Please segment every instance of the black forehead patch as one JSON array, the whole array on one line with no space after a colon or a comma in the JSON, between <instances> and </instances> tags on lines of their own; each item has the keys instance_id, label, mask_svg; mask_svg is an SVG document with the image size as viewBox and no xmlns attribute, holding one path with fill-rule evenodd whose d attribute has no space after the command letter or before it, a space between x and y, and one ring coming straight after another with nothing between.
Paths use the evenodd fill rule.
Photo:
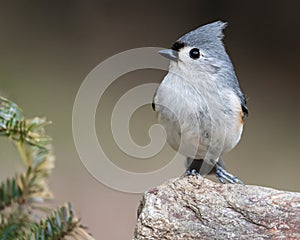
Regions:
<instances>
[{"instance_id":1,"label":"black forehead patch","mask_svg":"<svg viewBox=\"0 0 300 240\"><path fill-rule=\"evenodd\" d=\"M178 51L186 45L182 42L178 41L174 43L172 47L172 50Z\"/></svg>"}]
</instances>

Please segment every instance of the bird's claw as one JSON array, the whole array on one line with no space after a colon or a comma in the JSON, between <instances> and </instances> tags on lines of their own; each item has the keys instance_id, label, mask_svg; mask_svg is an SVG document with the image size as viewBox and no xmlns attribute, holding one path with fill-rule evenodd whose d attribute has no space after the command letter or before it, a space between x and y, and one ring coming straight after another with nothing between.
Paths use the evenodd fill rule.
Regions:
<instances>
[{"instance_id":1,"label":"bird's claw","mask_svg":"<svg viewBox=\"0 0 300 240\"><path fill-rule=\"evenodd\" d=\"M192 169L187 169L185 175L188 176L192 176L190 175L195 176L199 175L199 171L198 173L197 170L194 169L190 170Z\"/></svg>"},{"instance_id":2,"label":"bird's claw","mask_svg":"<svg viewBox=\"0 0 300 240\"><path fill-rule=\"evenodd\" d=\"M235 176L227 172L224 168L217 164L216 167L216 175L219 181L224 184L227 182L233 184L245 184Z\"/></svg>"}]
</instances>

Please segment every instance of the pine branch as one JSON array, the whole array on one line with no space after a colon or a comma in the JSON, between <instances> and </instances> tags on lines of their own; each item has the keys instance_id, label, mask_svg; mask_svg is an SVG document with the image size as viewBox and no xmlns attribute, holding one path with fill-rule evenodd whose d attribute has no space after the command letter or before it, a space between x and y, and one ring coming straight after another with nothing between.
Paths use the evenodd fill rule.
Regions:
<instances>
[{"instance_id":1,"label":"pine branch","mask_svg":"<svg viewBox=\"0 0 300 240\"><path fill-rule=\"evenodd\" d=\"M52 151L51 138L45 134L44 127L50 123L44 118L25 119L21 109L14 103L4 98L0 98L0 135L6 136L14 141L27 168L26 172L22 174L17 174L14 178L10 178L0 184L0 210L9 205L14 201L19 203L30 202L40 202L52 197L52 195L48 188L47 178L54 167L54 158Z\"/></svg>"},{"instance_id":2,"label":"pine branch","mask_svg":"<svg viewBox=\"0 0 300 240\"><path fill-rule=\"evenodd\" d=\"M43 148L51 142L51 138L45 135L44 127L51 123L42 118L37 117L32 119L25 120L21 109L14 103L0 96L0 135L6 136L10 138L16 142L24 143L24 142L32 146L37 146L35 147Z\"/></svg>"},{"instance_id":3,"label":"pine branch","mask_svg":"<svg viewBox=\"0 0 300 240\"><path fill-rule=\"evenodd\" d=\"M24 231L25 233L26 229L30 229L33 224L30 221L27 214L22 209L17 206L13 206L17 208L13 211L13 214L9 214L8 218L4 216L4 213L0 214L0 240L10 240L21 239L24 235Z\"/></svg>"},{"instance_id":4,"label":"pine branch","mask_svg":"<svg viewBox=\"0 0 300 240\"><path fill-rule=\"evenodd\" d=\"M48 188L45 179L31 170L33 169L29 167L26 173L22 174L16 174L15 177L8 178L4 181L0 183L0 210L2 210L6 207L9 207L13 202L20 204L31 203L29 204L42 202L46 199L51 199L52 195Z\"/></svg>"},{"instance_id":5,"label":"pine branch","mask_svg":"<svg viewBox=\"0 0 300 240\"><path fill-rule=\"evenodd\" d=\"M77 239L81 239L88 240L93 239L80 224L78 219L74 216L70 203L64 206L59 208L43 220L38 223L40 216L36 213L36 209L43 210L46 208L35 206L35 204L44 202L44 200L52 198L52 195L48 187L48 178L54 166L54 156L52 150L51 138L45 134L44 127L50 123L44 118L37 118L28 119L24 118L22 111L16 104L4 98L0 97L0 136L6 136L14 142L24 162L27 169L24 173L18 174L0 183L0 240L21 239L27 240L52 239L64 239L68 236Z\"/></svg>"},{"instance_id":6,"label":"pine branch","mask_svg":"<svg viewBox=\"0 0 300 240\"><path fill-rule=\"evenodd\" d=\"M67 237L71 237L75 239L88 240L95 240L90 234L86 232L86 228L80 224L79 219L74 215L71 204L68 203L63 206L58 208L47 216L46 218L38 222L34 222L30 215L26 212L32 212L26 208L21 208L15 205L16 209L12 214L10 214L8 219L2 215L5 215L0 213L0 240L13 240L17 239L24 240L39 240L43 239L48 240L55 240L70 239Z\"/></svg>"},{"instance_id":7,"label":"pine branch","mask_svg":"<svg viewBox=\"0 0 300 240\"><path fill-rule=\"evenodd\" d=\"M14 136L15 134L13 133L21 132L18 130L22 128L22 126L23 116L22 111L16 104L2 97L0 97L0 134L3 135L10 136Z\"/></svg>"},{"instance_id":8,"label":"pine branch","mask_svg":"<svg viewBox=\"0 0 300 240\"><path fill-rule=\"evenodd\" d=\"M2 210L7 206L8 206L14 201L19 202L23 202L24 193L23 193L22 189L18 186L18 182L20 182L22 185L22 181L21 178L23 177L17 175L15 178L9 178L5 181L1 182L0 187L0 210Z\"/></svg>"},{"instance_id":9,"label":"pine branch","mask_svg":"<svg viewBox=\"0 0 300 240\"><path fill-rule=\"evenodd\" d=\"M78 219L74 216L72 208L70 203L68 203L54 211L53 213L39 223L32 227L30 233L23 237L23 240L36 240L43 239L48 240L59 239L63 239L68 236L75 237L77 239L81 239L90 240L94 239L90 234L86 233L84 227L80 224Z\"/></svg>"}]
</instances>

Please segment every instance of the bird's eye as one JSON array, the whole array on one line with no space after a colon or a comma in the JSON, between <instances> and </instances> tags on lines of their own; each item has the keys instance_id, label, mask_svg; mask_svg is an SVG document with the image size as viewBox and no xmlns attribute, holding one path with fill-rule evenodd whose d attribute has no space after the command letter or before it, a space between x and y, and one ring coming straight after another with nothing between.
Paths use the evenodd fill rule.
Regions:
<instances>
[{"instance_id":1,"label":"bird's eye","mask_svg":"<svg viewBox=\"0 0 300 240\"><path fill-rule=\"evenodd\" d=\"M200 56L200 52L198 48L194 48L190 50L189 54L192 59L198 59Z\"/></svg>"}]
</instances>

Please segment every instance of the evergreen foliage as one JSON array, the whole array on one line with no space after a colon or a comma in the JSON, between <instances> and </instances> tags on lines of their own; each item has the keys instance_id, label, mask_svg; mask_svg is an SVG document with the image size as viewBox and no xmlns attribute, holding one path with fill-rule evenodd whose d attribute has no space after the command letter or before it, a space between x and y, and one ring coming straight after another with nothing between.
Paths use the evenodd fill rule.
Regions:
<instances>
[{"instance_id":1,"label":"evergreen foliage","mask_svg":"<svg viewBox=\"0 0 300 240\"><path fill-rule=\"evenodd\" d=\"M49 189L48 184L48 179L54 167L54 156L52 150L52 141L50 137L46 135L44 127L51 123L44 118L37 117L29 119L25 118L20 108L14 103L0 96L0 136L9 138L16 146L18 150L26 168L23 173L16 173L14 177L9 177L0 183L0 240L10 240L14 239L27 240L42 240L75 239L90 240L94 239L85 229L74 214L70 203L64 205L54 210L45 206L45 201L53 198L53 195Z\"/></svg>"}]
</instances>

